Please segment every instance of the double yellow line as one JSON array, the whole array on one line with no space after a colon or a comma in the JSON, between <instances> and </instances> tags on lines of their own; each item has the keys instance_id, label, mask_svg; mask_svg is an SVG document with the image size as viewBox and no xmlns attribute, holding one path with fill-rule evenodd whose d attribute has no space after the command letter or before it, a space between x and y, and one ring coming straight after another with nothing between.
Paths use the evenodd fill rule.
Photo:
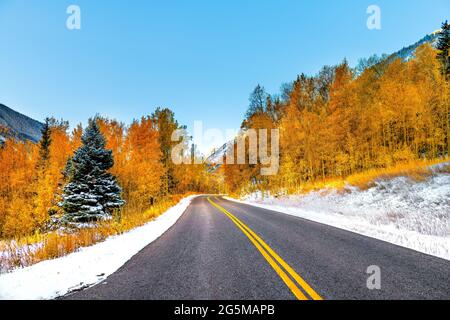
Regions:
<instances>
[{"instance_id":1,"label":"double yellow line","mask_svg":"<svg viewBox=\"0 0 450 320\"><path fill-rule=\"evenodd\" d=\"M216 208L222 212L245 234L266 260L269 264L276 272L292 292L298 300L308 300L307 294L312 300L323 300L311 287L307 282L303 279L268 245L255 233L240 220L224 208L213 201L208 197L208 201Z\"/></svg>"}]
</instances>

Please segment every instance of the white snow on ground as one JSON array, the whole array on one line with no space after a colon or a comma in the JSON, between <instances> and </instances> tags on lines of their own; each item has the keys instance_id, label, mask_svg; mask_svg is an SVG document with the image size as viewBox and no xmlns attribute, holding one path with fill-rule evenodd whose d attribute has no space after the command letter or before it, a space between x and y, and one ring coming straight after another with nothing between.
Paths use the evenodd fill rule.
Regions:
<instances>
[{"instance_id":1,"label":"white snow on ground","mask_svg":"<svg viewBox=\"0 0 450 320\"><path fill-rule=\"evenodd\" d=\"M154 220L143 226L122 235L111 237L105 241L90 247L83 248L76 252L58 259L45 261L29 267L0 275L0 299L51 299L65 294L74 290L93 285L103 280L118 269L142 249L159 237L177 222L192 201L197 196L191 196L184 199L179 203Z\"/></svg>"},{"instance_id":2,"label":"white snow on ground","mask_svg":"<svg viewBox=\"0 0 450 320\"><path fill-rule=\"evenodd\" d=\"M285 196L277 198L271 196L263 198L261 194L253 194L245 197L240 202L304 218L382 240L428 254L450 260L450 174L441 172L442 164L431 168L435 172L428 180L421 182L415 182L405 177L401 177L390 180L378 180L373 188L363 191L353 187L347 187L347 193L327 190L301 195Z\"/></svg>"}]
</instances>

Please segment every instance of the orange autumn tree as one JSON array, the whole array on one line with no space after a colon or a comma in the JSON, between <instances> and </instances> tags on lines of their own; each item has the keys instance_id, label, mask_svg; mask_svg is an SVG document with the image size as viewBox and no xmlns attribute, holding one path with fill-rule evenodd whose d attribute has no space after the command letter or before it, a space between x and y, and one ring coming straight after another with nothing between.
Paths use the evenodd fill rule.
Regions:
<instances>
[{"instance_id":1,"label":"orange autumn tree","mask_svg":"<svg viewBox=\"0 0 450 320\"><path fill-rule=\"evenodd\" d=\"M218 182L222 177L215 173L208 172L208 167L204 164L185 164L175 165L172 161L172 148L179 143L171 140L173 131L177 129L183 129L175 119L174 113L169 109L158 108L151 116L147 116L135 121L128 127L116 121L101 117L97 118L100 129L107 141L106 148L112 150L115 162L111 171L117 178L123 190L123 195L128 204L127 207L134 207L134 209L142 210L160 200L174 194L184 194L190 192L207 192L211 190L219 190ZM184 141L189 143L189 137L185 136ZM195 158L200 155L190 155Z\"/></svg>"},{"instance_id":2,"label":"orange autumn tree","mask_svg":"<svg viewBox=\"0 0 450 320\"><path fill-rule=\"evenodd\" d=\"M136 120L128 127L118 121L100 117L97 118L100 129L106 140L106 149L113 150L114 164L110 171L116 176L123 191L123 196L127 203L127 207L132 207L137 210L142 210L154 203L157 199L161 197L162 179L165 173L165 169L161 161L161 150L159 142L159 134L153 121L150 117L143 117L138 121Z\"/></svg>"},{"instance_id":3,"label":"orange autumn tree","mask_svg":"<svg viewBox=\"0 0 450 320\"><path fill-rule=\"evenodd\" d=\"M0 149L0 238L15 238L29 235L35 232L45 232L56 226L57 219L62 212L58 205L61 201L62 187L66 184L65 169L74 153L81 145L82 128L80 124L68 135L68 122L47 118L42 139L38 144L10 139L6 141ZM190 192L207 192L211 190L218 190L221 175L209 172L206 165L187 165L175 166L171 161L171 148L178 143L170 141L173 128L182 128L177 123L172 112L168 109L158 109L154 114L134 121L129 127L115 120L97 116L97 123L106 140L106 149L112 150L114 158L114 165L110 170L117 178L123 190L123 195L127 202L125 213L142 213L154 204L165 200L175 194L184 194Z\"/></svg>"},{"instance_id":4,"label":"orange autumn tree","mask_svg":"<svg viewBox=\"0 0 450 320\"><path fill-rule=\"evenodd\" d=\"M159 133L156 129L154 121L149 117L143 117L138 121L134 121L129 128L127 134L124 145L124 152L126 160L126 164L123 174L119 176L119 180L124 188L125 198L132 202L132 204L140 208L144 208L153 204L161 195L161 191L165 174L165 169L161 159L161 151L159 141Z\"/></svg>"},{"instance_id":5,"label":"orange autumn tree","mask_svg":"<svg viewBox=\"0 0 450 320\"><path fill-rule=\"evenodd\" d=\"M101 132L106 140L106 149L111 150L113 154L114 160L114 167L110 170L113 175L119 178L124 172L126 164L126 159L124 149L124 145L126 136L126 132L127 128L123 123L103 117L97 116L97 123L99 126Z\"/></svg>"},{"instance_id":6,"label":"orange autumn tree","mask_svg":"<svg viewBox=\"0 0 450 320\"><path fill-rule=\"evenodd\" d=\"M35 229L36 225L33 215L33 206L30 200L34 197L33 181L38 151L37 146L29 142L24 143L13 139L8 139L0 150L0 236L9 238L29 234Z\"/></svg>"},{"instance_id":7,"label":"orange autumn tree","mask_svg":"<svg viewBox=\"0 0 450 320\"><path fill-rule=\"evenodd\" d=\"M37 225L43 225L48 219L50 215L57 213L63 182L63 178L62 171L66 164L68 158L72 155L73 151L69 135L67 133L69 125L67 121L58 121L54 119L46 119L45 127L48 128L43 130L43 137L41 140L39 157L36 169L36 176L34 187L35 192L34 203L34 215ZM44 145L46 140L49 145ZM50 135L47 138L46 134Z\"/></svg>"},{"instance_id":8,"label":"orange autumn tree","mask_svg":"<svg viewBox=\"0 0 450 320\"><path fill-rule=\"evenodd\" d=\"M80 136L79 128L74 130L72 137L67 134L68 123L64 121L58 121L52 118L46 120L46 135L47 143L34 144L30 142L24 142L14 139L8 139L0 150L0 236L7 238L18 237L28 235L38 230L45 230L47 223L52 215L56 213L58 209L57 205L60 199L63 176L62 172L68 159L72 154L77 145Z\"/></svg>"},{"instance_id":9,"label":"orange autumn tree","mask_svg":"<svg viewBox=\"0 0 450 320\"><path fill-rule=\"evenodd\" d=\"M324 67L317 76L311 77L301 75L289 86L285 86L275 112L276 116L264 105L255 107L253 101L264 101L260 99L251 99L251 104L243 127L258 128L255 118L266 127L271 129L271 123L260 122L265 118L272 118L275 126L280 129L280 170L277 176L261 177L253 165L232 165L224 168L227 185L232 192L239 192L264 188L292 192L298 191L305 183L337 178L341 178L375 168L384 168L413 160L442 158L448 156L449 145L448 130L450 126L448 114L448 83L441 71L442 67L437 57L437 52L430 44L424 44L417 49L413 58L407 61L390 57L355 73L348 65L346 61L334 68ZM265 186L261 185L261 181L265 182Z\"/></svg>"}]
</instances>

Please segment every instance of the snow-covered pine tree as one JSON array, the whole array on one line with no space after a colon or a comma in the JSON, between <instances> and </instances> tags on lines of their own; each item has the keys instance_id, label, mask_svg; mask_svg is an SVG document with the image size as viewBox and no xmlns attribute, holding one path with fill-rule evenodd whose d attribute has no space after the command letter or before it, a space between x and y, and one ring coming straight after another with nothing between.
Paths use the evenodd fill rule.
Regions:
<instances>
[{"instance_id":1,"label":"snow-covered pine tree","mask_svg":"<svg viewBox=\"0 0 450 320\"><path fill-rule=\"evenodd\" d=\"M112 151L105 149L105 139L101 133L95 117L93 119L89 119L89 123L82 137L82 145L68 162L65 172L68 179L68 183L64 188L63 199L61 205L64 211L63 222L74 223L90 222L109 219L112 215L113 210L121 207L126 203L121 197L121 189L117 183L116 178L107 171L114 165Z\"/></svg>"}]
</instances>

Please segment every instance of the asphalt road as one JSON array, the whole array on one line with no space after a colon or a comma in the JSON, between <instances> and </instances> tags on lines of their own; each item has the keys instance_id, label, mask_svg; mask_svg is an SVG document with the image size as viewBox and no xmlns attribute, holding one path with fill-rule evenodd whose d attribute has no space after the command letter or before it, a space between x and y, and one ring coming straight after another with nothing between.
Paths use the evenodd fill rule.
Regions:
<instances>
[{"instance_id":1,"label":"asphalt road","mask_svg":"<svg viewBox=\"0 0 450 320\"><path fill-rule=\"evenodd\" d=\"M377 240L307 220L214 197L200 197L195 199L178 222L163 235L136 255L116 272L98 285L65 297L69 299L142 299L200 300L216 299L220 300L353 299L450 299L450 262ZM367 268L374 265L379 267L381 289L368 289L367 284Z\"/></svg>"}]
</instances>

